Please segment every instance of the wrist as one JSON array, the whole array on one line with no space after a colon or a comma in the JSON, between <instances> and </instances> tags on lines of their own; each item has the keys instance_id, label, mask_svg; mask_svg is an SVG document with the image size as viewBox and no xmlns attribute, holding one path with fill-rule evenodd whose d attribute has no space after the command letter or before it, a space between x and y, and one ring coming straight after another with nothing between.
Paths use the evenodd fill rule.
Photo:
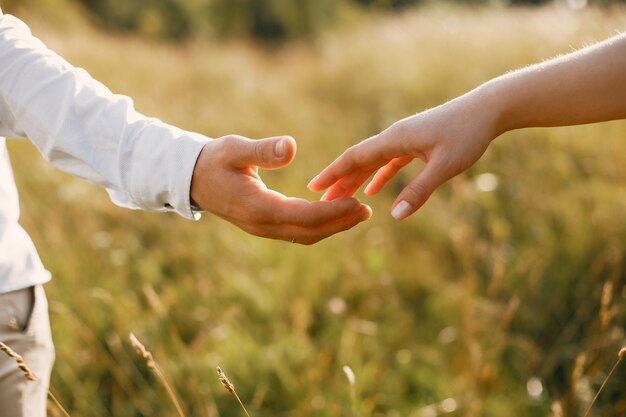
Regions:
<instances>
[{"instance_id":1,"label":"wrist","mask_svg":"<svg viewBox=\"0 0 626 417\"><path fill-rule=\"evenodd\" d=\"M207 158L210 153L207 149L211 142L209 141L203 145L198 154L193 169L189 189L189 196L190 210L195 213L198 213L205 210L204 204L205 202L206 182L203 178L207 176L207 167L210 166L207 162Z\"/></svg>"},{"instance_id":2,"label":"wrist","mask_svg":"<svg viewBox=\"0 0 626 417\"><path fill-rule=\"evenodd\" d=\"M493 127L495 134L494 138L506 132L532 126L531 116L533 112L526 93L527 87L517 84L515 73L496 78L489 81L478 88L486 104L493 113Z\"/></svg>"},{"instance_id":3,"label":"wrist","mask_svg":"<svg viewBox=\"0 0 626 417\"><path fill-rule=\"evenodd\" d=\"M511 129L508 125L507 106L498 85L494 84L492 80L478 87L461 97L465 102L464 107L470 111L478 125L482 126L481 130L483 135L487 137L489 142Z\"/></svg>"}]
</instances>

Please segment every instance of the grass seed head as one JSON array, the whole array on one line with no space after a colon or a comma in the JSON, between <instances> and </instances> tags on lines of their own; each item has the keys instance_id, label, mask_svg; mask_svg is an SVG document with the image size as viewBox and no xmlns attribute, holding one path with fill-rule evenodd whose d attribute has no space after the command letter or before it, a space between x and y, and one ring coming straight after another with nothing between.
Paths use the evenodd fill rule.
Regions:
<instances>
[{"instance_id":1,"label":"grass seed head","mask_svg":"<svg viewBox=\"0 0 626 417\"><path fill-rule=\"evenodd\" d=\"M230 393L234 395L235 393L234 385L231 383L224 373L222 369L218 366L217 365L216 369L219 380L222 384Z\"/></svg>"},{"instance_id":2,"label":"grass seed head","mask_svg":"<svg viewBox=\"0 0 626 417\"><path fill-rule=\"evenodd\" d=\"M133 333L130 333L129 337L132 345L135 349L138 355L144 358L149 368L154 369L156 368L156 364L150 351L148 351L145 347L136 337Z\"/></svg>"},{"instance_id":3,"label":"grass seed head","mask_svg":"<svg viewBox=\"0 0 626 417\"><path fill-rule=\"evenodd\" d=\"M26 378L31 381L36 381L37 378L28 367L25 363L21 355L18 354L8 346L2 342L0 342L0 350L6 354L6 355L15 360L19 368L23 373Z\"/></svg>"},{"instance_id":4,"label":"grass seed head","mask_svg":"<svg viewBox=\"0 0 626 417\"><path fill-rule=\"evenodd\" d=\"M350 385L353 386L355 385L355 375L352 369L348 366L344 366L343 369L344 372L347 378Z\"/></svg>"}]
</instances>

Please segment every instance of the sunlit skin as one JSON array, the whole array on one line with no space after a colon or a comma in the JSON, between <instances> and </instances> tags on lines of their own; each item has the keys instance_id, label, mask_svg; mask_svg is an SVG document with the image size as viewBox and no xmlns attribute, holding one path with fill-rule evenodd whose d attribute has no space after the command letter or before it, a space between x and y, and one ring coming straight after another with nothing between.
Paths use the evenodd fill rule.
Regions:
<instances>
[{"instance_id":1,"label":"sunlit skin","mask_svg":"<svg viewBox=\"0 0 626 417\"><path fill-rule=\"evenodd\" d=\"M311 244L337 233L351 228L361 222L370 218L371 214L370 208L349 197L325 201L310 202L303 199L287 197L265 186L258 172L259 167L267 169L278 169L290 164L296 153L296 141L290 137L278 137L259 140L253 140L239 136L231 135L211 141L205 145L198 159L192 179L191 192L192 201L204 209L234 224L247 232L257 236L303 244Z\"/></svg>"},{"instance_id":2,"label":"sunlit skin","mask_svg":"<svg viewBox=\"0 0 626 417\"><path fill-rule=\"evenodd\" d=\"M479 159L493 140L505 132L526 127L545 127L574 125L626 118L626 36L619 35L591 47L513 72L494 79L462 96L442 105L396 122L384 131L349 148L310 182L309 188L317 192L326 190L322 200L331 201L353 196L363 183L374 176L365 189L366 195L375 195L405 166L419 158L425 163L419 174L400 192L392 206L392 215L399 220L407 218L420 208L441 184L467 169Z\"/></svg>"}]
</instances>

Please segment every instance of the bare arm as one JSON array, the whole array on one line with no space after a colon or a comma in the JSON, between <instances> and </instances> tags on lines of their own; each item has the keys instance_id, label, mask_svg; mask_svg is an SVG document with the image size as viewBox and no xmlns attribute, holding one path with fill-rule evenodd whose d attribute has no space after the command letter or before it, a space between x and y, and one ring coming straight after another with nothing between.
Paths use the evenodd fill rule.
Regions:
<instances>
[{"instance_id":1,"label":"bare arm","mask_svg":"<svg viewBox=\"0 0 626 417\"><path fill-rule=\"evenodd\" d=\"M620 35L588 48L508 74L493 80L485 85L487 91L491 90L496 104L501 104L497 130L506 131L518 128L574 125L626 118L626 35Z\"/></svg>"},{"instance_id":2,"label":"bare arm","mask_svg":"<svg viewBox=\"0 0 626 417\"><path fill-rule=\"evenodd\" d=\"M572 125L626 118L626 36L619 35L594 46L513 72L494 79L462 96L442 105L399 121L380 133L350 148L320 173L308 186L314 191L328 190L323 198L329 200L350 196L373 174L374 178L365 189L365 194L374 195L402 168L418 157L426 163L422 171L399 195L393 205L392 214L396 219L404 219L421 207L438 186L452 177L464 171L480 158L492 140L507 131L527 127Z\"/></svg>"}]
</instances>

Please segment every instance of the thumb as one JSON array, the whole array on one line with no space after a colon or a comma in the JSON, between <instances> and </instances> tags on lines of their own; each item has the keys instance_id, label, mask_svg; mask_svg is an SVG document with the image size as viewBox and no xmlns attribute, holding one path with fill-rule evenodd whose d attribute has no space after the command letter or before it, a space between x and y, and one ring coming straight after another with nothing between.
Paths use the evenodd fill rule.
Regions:
<instances>
[{"instance_id":1,"label":"thumb","mask_svg":"<svg viewBox=\"0 0 626 417\"><path fill-rule=\"evenodd\" d=\"M242 140L236 150L236 154L232 155L234 161L234 165L239 168L244 168L252 165L261 167L267 169L275 169L283 167L289 164L294 158L297 148L295 140L289 136L274 137L256 140L246 139Z\"/></svg>"}]
</instances>

